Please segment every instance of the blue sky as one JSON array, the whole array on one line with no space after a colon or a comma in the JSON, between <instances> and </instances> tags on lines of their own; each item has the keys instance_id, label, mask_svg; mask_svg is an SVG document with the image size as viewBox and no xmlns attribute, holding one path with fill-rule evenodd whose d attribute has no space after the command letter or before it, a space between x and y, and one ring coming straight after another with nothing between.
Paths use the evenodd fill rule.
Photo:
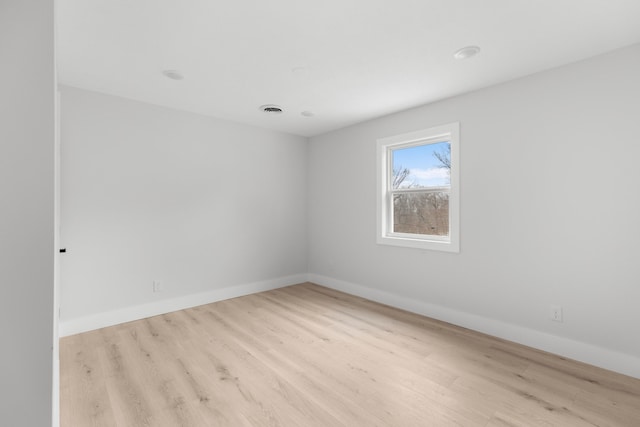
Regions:
<instances>
[{"instance_id":1,"label":"blue sky","mask_svg":"<svg viewBox=\"0 0 640 427\"><path fill-rule=\"evenodd\" d=\"M393 169L408 168L411 172L409 176L403 183L402 188L411 184L421 186L440 186L449 184L449 171L437 160L433 154L435 152L446 152L449 142L438 142L440 143L429 144L393 150Z\"/></svg>"}]
</instances>

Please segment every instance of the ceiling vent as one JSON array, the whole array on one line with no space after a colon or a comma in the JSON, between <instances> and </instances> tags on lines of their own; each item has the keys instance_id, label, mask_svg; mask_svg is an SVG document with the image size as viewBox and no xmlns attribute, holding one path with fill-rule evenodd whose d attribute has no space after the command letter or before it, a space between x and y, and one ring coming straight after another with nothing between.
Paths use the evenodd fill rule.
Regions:
<instances>
[{"instance_id":1,"label":"ceiling vent","mask_svg":"<svg viewBox=\"0 0 640 427\"><path fill-rule=\"evenodd\" d=\"M279 114L283 112L282 108L276 105L272 104L266 104L268 105L263 105L259 107L260 110L266 113L273 114Z\"/></svg>"}]
</instances>

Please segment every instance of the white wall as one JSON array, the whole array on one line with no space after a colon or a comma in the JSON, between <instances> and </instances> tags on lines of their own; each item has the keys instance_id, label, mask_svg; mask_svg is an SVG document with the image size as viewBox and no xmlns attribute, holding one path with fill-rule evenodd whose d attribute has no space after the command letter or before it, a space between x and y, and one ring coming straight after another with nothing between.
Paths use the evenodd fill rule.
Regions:
<instances>
[{"instance_id":1,"label":"white wall","mask_svg":"<svg viewBox=\"0 0 640 427\"><path fill-rule=\"evenodd\" d=\"M604 56L371 121L311 139L309 145L309 270L313 281L355 293L640 377L640 340L636 339L640 316L640 97L640 44ZM455 121L461 122L461 254L452 254L376 245L375 139ZM564 307L564 323L550 322L547 309L552 303Z\"/></svg>"},{"instance_id":2,"label":"white wall","mask_svg":"<svg viewBox=\"0 0 640 427\"><path fill-rule=\"evenodd\" d=\"M302 281L307 271L315 282L640 377L640 341L633 338L640 319L640 267L637 241L640 236L640 198L637 194L640 123L640 45L583 62L375 120L310 139L299 138L68 87L62 89L62 241L69 251L63 258L62 332L72 333L213 300ZM375 245L375 139L455 121L461 122L461 254L453 254ZM564 323L547 319L551 304L564 306ZM151 293L152 280L160 280L165 290Z\"/></svg>"},{"instance_id":3,"label":"white wall","mask_svg":"<svg viewBox=\"0 0 640 427\"><path fill-rule=\"evenodd\" d=\"M53 31L53 2L14 0L3 0L0 4L0 162L0 367L0 425L16 427L52 426L52 411L53 346L54 242L54 95L55 87Z\"/></svg>"},{"instance_id":4,"label":"white wall","mask_svg":"<svg viewBox=\"0 0 640 427\"><path fill-rule=\"evenodd\" d=\"M69 251L62 257L61 332L67 334L267 288L297 283L306 279L306 139L64 86L61 90L62 243ZM152 293L153 280L161 281L163 292Z\"/></svg>"}]
</instances>

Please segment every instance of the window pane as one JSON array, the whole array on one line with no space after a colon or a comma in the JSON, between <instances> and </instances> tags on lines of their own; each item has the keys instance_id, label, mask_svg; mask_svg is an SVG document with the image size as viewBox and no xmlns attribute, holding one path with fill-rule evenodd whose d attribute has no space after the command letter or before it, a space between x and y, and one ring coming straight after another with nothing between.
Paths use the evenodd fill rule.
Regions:
<instances>
[{"instance_id":1,"label":"window pane","mask_svg":"<svg viewBox=\"0 0 640 427\"><path fill-rule=\"evenodd\" d=\"M406 193L393 195L393 232L398 233L407 233L428 235L449 236L449 192L434 192L432 193Z\"/></svg>"},{"instance_id":2,"label":"window pane","mask_svg":"<svg viewBox=\"0 0 640 427\"><path fill-rule=\"evenodd\" d=\"M445 186L450 185L450 171L451 167L450 154L450 142L439 142L437 143L420 145L412 147L393 149L392 154L393 175L392 180L392 188L419 188Z\"/></svg>"}]
</instances>

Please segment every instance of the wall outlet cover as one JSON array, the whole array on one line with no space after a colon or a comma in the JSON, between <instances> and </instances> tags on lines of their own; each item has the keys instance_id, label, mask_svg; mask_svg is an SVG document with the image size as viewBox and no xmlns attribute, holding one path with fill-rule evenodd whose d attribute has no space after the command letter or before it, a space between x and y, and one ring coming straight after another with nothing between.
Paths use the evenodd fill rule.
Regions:
<instances>
[{"instance_id":1,"label":"wall outlet cover","mask_svg":"<svg viewBox=\"0 0 640 427\"><path fill-rule=\"evenodd\" d=\"M563 311L561 306L553 305L554 306L550 306L549 315L550 320L558 322L563 322Z\"/></svg>"}]
</instances>

